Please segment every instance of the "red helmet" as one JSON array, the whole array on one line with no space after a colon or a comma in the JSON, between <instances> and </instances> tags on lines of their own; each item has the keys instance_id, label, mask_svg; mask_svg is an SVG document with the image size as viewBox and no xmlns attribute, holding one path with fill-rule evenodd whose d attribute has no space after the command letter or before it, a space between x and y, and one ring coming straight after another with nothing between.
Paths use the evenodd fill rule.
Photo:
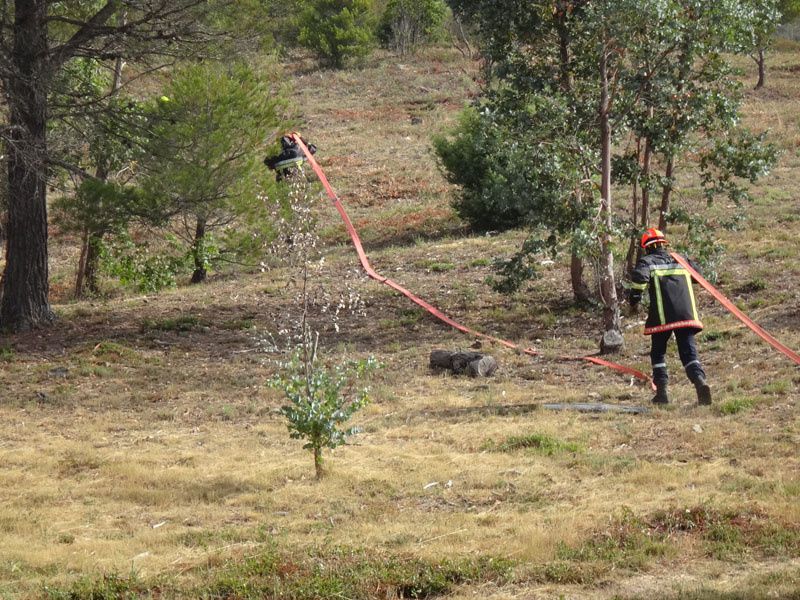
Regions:
<instances>
[{"instance_id":1,"label":"red helmet","mask_svg":"<svg viewBox=\"0 0 800 600\"><path fill-rule=\"evenodd\" d=\"M642 236L640 244L642 248L646 248L655 244L666 244L668 243L664 235L660 230L653 228L649 228Z\"/></svg>"}]
</instances>

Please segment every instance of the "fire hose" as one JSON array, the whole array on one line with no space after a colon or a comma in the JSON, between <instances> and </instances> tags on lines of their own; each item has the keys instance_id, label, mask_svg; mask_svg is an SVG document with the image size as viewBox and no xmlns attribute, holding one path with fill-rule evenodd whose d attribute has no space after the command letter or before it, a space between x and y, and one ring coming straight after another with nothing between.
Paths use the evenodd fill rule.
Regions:
<instances>
[{"instance_id":1,"label":"fire hose","mask_svg":"<svg viewBox=\"0 0 800 600\"><path fill-rule=\"evenodd\" d=\"M527 355L534 356L540 356L539 352L532 348L524 348L515 343L480 332L474 330L459 323L446 315L435 307L392 280L377 273L369 262L358 234L342 204L330 185L324 172L298 133L293 133L289 135L300 147L341 217L358 256L362 268L369 277L397 291L438 319L457 330L484 340L498 344ZM562 360L580 360L607 367L645 382L652 384L650 377L638 370L594 356L573 357L561 356Z\"/></svg>"},{"instance_id":2,"label":"fire hose","mask_svg":"<svg viewBox=\"0 0 800 600\"><path fill-rule=\"evenodd\" d=\"M300 147L341 217L353 245L356 251L361 265L367 276L397 291L438 319L457 330L531 356L540 356L539 352L532 348L524 348L515 343L474 330L459 323L446 315L434 306L414 294L399 284L377 273L369 262L358 234L342 204L332 188L324 172L297 132L289 135ZM743 313L728 299L691 267L685 259L678 254L672 253L673 258L703 287L730 312L764 340L796 363L800 365L800 356L777 340ZM654 387L650 377L638 370L606 360L593 355L579 357L561 356L561 360L570 360L585 361L609 368L648 383Z\"/></svg>"},{"instance_id":3,"label":"fire hose","mask_svg":"<svg viewBox=\"0 0 800 600\"><path fill-rule=\"evenodd\" d=\"M800 355L784 345L746 315L726 297L696 271L683 257L676 253L670 253L673 258L685 269L691 274L692 278L696 281L712 295L720 304L741 321L750 329L774 348L786 356L800 366Z\"/></svg>"}]
</instances>

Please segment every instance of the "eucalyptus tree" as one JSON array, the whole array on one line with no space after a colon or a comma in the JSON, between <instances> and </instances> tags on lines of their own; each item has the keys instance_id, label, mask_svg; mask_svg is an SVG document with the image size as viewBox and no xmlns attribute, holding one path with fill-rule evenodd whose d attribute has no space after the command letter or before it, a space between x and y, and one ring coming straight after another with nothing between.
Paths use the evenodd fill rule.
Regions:
<instances>
[{"instance_id":1,"label":"eucalyptus tree","mask_svg":"<svg viewBox=\"0 0 800 600\"><path fill-rule=\"evenodd\" d=\"M697 241L706 239L694 249L712 263L720 246L711 243L706 209L718 196L726 197L736 208L722 224L733 224L741 216L739 210L749 196L745 182L752 182L767 172L776 159L774 146L764 143L764 135L754 135L741 126L741 85L737 72L727 61L728 54L746 51L757 23L747 18L746 6L735 2L706 3L701 0L683 0L664 4L661 21L648 24L639 32L640 42L632 45L629 59L633 76L629 84L636 99L627 114L634 151L618 157L616 175L618 182L631 184L630 240L627 267L632 268L638 234L657 220L658 228L666 231L672 221L684 220ZM675 209L673 199L678 187L678 175L681 170L699 180L704 202L701 206ZM651 192L658 195L658 202L651 202Z\"/></svg>"},{"instance_id":2,"label":"eucalyptus tree","mask_svg":"<svg viewBox=\"0 0 800 600\"><path fill-rule=\"evenodd\" d=\"M135 60L142 65L142 71L156 69L182 55L196 55L217 36L216 23L229 0L99 0L54 2L47 0L16 0L0 5L0 81L7 112L6 123L0 129L7 159L8 218L6 263L0 305L0 327L12 330L22 330L49 324L54 318L48 299L48 228L46 195L49 175L57 168L75 166L62 164L50 151L48 140L48 119L52 118L50 100L69 65L76 59L91 59L116 64L118 59ZM72 98L72 106L76 111L85 106L83 98Z\"/></svg>"},{"instance_id":3,"label":"eucalyptus tree","mask_svg":"<svg viewBox=\"0 0 800 600\"><path fill-rule=\"evenodd\" d=\"M614 1L498 1L487 3L466 0L453 3L456 10L477 21L486 39L486 53L492 68L488 75L495 78L485 91L482 115L500 113L519 123L518 115L525 114L524 125L503 138L491 160L503 161L502 155L520 144L540 148L532 165L516 164L521 173L518 177L531 183L520 223L535 231L544 229L548 245L554 247L559 237L570 236L573 253L571 277L576 298L583 294L582 269L576 266L578 244L582 242L596 256L599 266L599 296L603 306L602 351L613 352L622 347L612 248L613 222L611 175L612 142L619 136L630 95L625 83L629 75L627 50L642 20L652 18L652 2ZM527 242L512 263L520 264L522 256L544 244ZM548 194L537 193L540 181L560 181L561 185L547 186ZM571 211L553 210L563 204L576 208ZM558 107L557 111L540 109L544 106ZM506 104L508 97L516 101L516 106Z\"/></svg>"},{"instance_id":4,"label":"eucalyptus tree","mask_svg":"<svg viewBox=\"0 0 800 600\"><path fill-rule=\"evenodd\" d=\"M766 171L775 153L760 145L760 138L736 130L739 107L736 84L723 53L741 51L754 28L745 0L720 0L711 4L702 0L552 0L548 1L496 0L450 0L456 12L476 22L483 36L488 80L478 106L477 130L495 131L493 136L460 135L450 146L438 144L451 180L461 185L460 202L489 194L503 207L513 206L519 218L515 225L545 232L550 247L555 247L559 238L570 237L572 247L592 248L598 267L598 289L603 308L602 350L613 351L621 346L613 251L619 223L613 197L620 184L633 184L633 231L650 220L650 193L660 188L659 218L663 227L680 213L670 207L680 159L692 161L708 200L722 192L741 199L744 192L736 178L752 179ZM527 241L503 273L522 281L531 271L518 268L530 252L541 250L544 244ZM569 203L581 209L571 212L553 210L552 196L539 193L541 182L560 178L562 182L560 203ZM460 168L447 158L455 147L462 157L478 157L488 167L472 170L468 160ZM513 178L505 167L519 145L538 149L513 164ZM541 110L543 99L558 99L561 111ZM516 194L510 180L528 182L524 195ZM488 147L466 148L474 139L494 141ZM551 168L561 175L542 177L542 172ZM637 152L629 152L630 139L635 139ZM645 208L638 210L639 192ZM492 215L504 214L495 207Z\"/></svg>"},{"instance_id":5,"label":"eucalyptus tree","mask_svg":"<svg viewBox=\"0 0 800 600\"><path fill-rule=\"evenodd\" d=\"M766 53L773 40L779 21L780 16L778 0L752 0L752 47L750 56L756 64L758 72L758 78L754 88L758 90L765 86L766 78Z\"/></svg>"},{"instance_id":6,"label":"eucalyptus tree","mask_svg":"<svg viewBox=\"0 0 800 600\"><path fill-rule=\"evenodd\" d=\"M754 89L758 90L766 84L766 53L774 41L778 25L790 23L800 15L800 0L750 0L746 5L750 13L750 47L748 48L750 56L757 66L758 78Z\"/></svg>"},{"instance_id":7,"label":"eucalyptus tree","mask_svg":"<svg viewBox=\"0 0 800 600\"><path fill-rule=\"evenodd\" d=\"M479 33L486 70L483 96L474 118L462 121L452 144L443 139L436 144L449 178L462 189L455 208L477 229L492 229L525 226L532 232L517 255L503 266L501 287L509 291L533 271L526 258L534 248L553 250L560 240L567 238L571 246L571 282L575 300L587 302L592 295L584 279L584 256L588 249L579 227L591 202L591 183L586 175L596 164L592 125L595 118L595 109L577 99L573 50L573 32L588 0L560 0L556 2L513 0L450 0L457 17L475 26ZM470 140L492 143L488 146L467 150ZM559 185L539 185L542 180L561 181ZM553 210L556 205L570 210ZM468 131L474 127L477 138Z\"/></svg>"}]
</instances>

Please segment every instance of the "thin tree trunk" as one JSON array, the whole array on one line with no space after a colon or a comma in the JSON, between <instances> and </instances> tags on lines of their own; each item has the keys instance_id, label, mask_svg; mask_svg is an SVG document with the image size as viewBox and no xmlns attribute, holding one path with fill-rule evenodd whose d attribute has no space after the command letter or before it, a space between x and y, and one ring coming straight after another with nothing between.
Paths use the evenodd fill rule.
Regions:
<instances>
[{"instance_id":1,"label":"thin tree trunk","mask_svg":"<svg viewBox=\"0 0 800 600\"><path fill-rule=\"evenodd\" d=\"M625 271L629 276L633 269L636 252L636 228L638 223L639 205L638 207L639 193L639 188L640 174L637 173L632 185L631 208L630 221L633 232L630 235L628 250L626 256ZM637 141L637 152L636 157L638 170L641 153L641 137Z\"/></svg>"},{"instance_id":2,"label":"thin tree trunk","mask_svg":"<svg viewBox=\"0 0 800 600\"><path fill-rule=\"evenodd\" d=\"M755 60L758 67L758 80L754 88L756 90L761 89L765 84L766 69L765 64L765 51L763 48L759 48Z\"/></svg>"},{"instance_id":3,"label":"thin tree trunk","mask_svg":"<svg viewBox=\"0 0 800 600\"><path fill-rule=\"evenodd\" d=\"M572 92L573 82L570 67L570 36L566 21L567 17L567 2L564 0L559 0L556 5L556 9L558 12L556 24L559 38L559 54L560 84L563 91L568 94Z\"/></svg>"},{"instance_id":4,"label":"thin tree trunk","mask_svg":"<svg viewBox=\"0 0 800 600\"><path fill-rule=\"evenodd\" d=\"M314 458L315 474L317 481L323 478L324 472L323 463L322 448L318 447L314 447L313 450Z\"/></svg>"},{"instance_id":5,"label":"thin tree trunk","mask_svg":"<svg viewBox=\"0 0 800 600\"><path fill-rule=\"evenodd\" d=\"M572 289L575 301L579 303L587 303L591 298L591 291L584 278L585 267L583 259L573 250L571 255L570 266L570 272Z\"/></svg>"},{"instance_id":6,"label":"thin tree trunk","mask_svg":"<svg viewBox=\"0 0 800 600\"><path fill-rule=\"evenodd\" d=\"M205 265L205 252L203 248L205 243L206 225L206 219L198 217L192 251L194 261L195 269L191 279L192 284L200 283L205 281L207 277L207 271Z\"/></svg>"},{"instance_id":7,"label":"thin tree trunk","mask_svg":"<svg viewBox=\"0 0 800 600\"><path fill-rule=\"evenodd\" d=\"M454 45L464 58L473 59L473 52L466 33L464 30L463 24L460 19L454 15L453 20L455 31L455 40Z\"/></svg>"},{"instance_id":8,"label":"thin tree trunk","mask_svg":"<svg viewBox=\"0 0 800 600\"><path fill-rule=\"evenodd\" d=\"M101 236L90 235L88 239L85 276L86 289L93 295L97 295L99 291L98 279L99 263L102 240Z\"/></svg>"},{"instance_id":9,"label":"thin tree trunk","mask_svg":"<svg viewBox=\"0 0 800 600\"><path fill-rule=\"evenodd\" d=\"M79 299L85 297L87 292L92 295L97 295L99 291L98 279L99 263L102 241L102 234L98 235L89 231L85 231L82 238L81 253L76 278L75 297Z\"/></svg>"},{"instance_id":10,"label":"thin tree trunk","mask_svg":"<svg viewBox=\"0 0 800 600\"><path fill-rule=\"evenodd\" d=\"M565 0L561 0L557 3L558 17L557 26L559 38L559 51L560 85L563 92L568 95L572 93L573 83L570 67L570 42L569 31L566 24L567 7ZM583 259L574 249L571 254L570 271L571 285L575 301L579 303L587 303L591 298L591 291L584 278L585 271ZM575 201L578 206L582 205L582 194L579 184L574 191Z\"/></svg>"},{"instance_id":11,"label":"thin tree trunk","mask_svg":"<svg viewBox=\"0 0 800 600\"><path fill-rule=\"evenodd\" d=\"M112 83L112 92L114 93L118 92L122 85L122 74L125 64L125 62L121 56L119 56L115 59L114 72ZM127 25L127 11L124 11L117 16L117 22L120 27Z\"/></svg>"},{"instance_id":12,"label":"thin tree trunk","mask_svg":"<svg viewBox=\"0 0 800 600\"><path fill-rule=\"evenodd\" d=\"M659 223L658 227L662 232L666 233L667 225L666 219L670 209L671 194L673 189L673 184L672 179L674 171L674 157L670 156L667 162L664 179L665 182L662 188L662 194L659 218Z\"/></svg>"},{"instance_id":13,"label":"thin tree trunk","mask_svg":"<svg viewBox=\"0 0 800 600\"><path fill-rule=\"evenodd\" d=\"M118 57L115 61L114 74L113 78L112 89L115 93L117 91L121 88L122 82L122 73L125 63L121 57Z\"/></svg>"},{"instance_id":14,"label":"thin tree trunk","mask_svg":"<svg viewBox=\"0 0 800 600\"><path fill-rule=\"evenodd\" d=\"M76 298L82 298L85 290L94 295L98 294L99 290L97 278L99 270L99 262L102 239L105 233L101 231L87 231L84 236L76 285ZM119 56L115 61L114 74L112 84L112 93L116 93L122 86L122 73L125 63ZM95 177L99 180L106 182L109 177L109 169L105 162L96 167ZM120 21L123 25L125 19L123 15Z\"/></svg>"},{"instance_id":15,"label":"thin tree trunk","mask_svg":"<svg viewBox=\"0 0 800 600\"><path fill-rule=\"evenodd\" d=\"M75 290L74 294L76 299L79 299L83 297L84 283L86 268L86 263L88 252L88 243L89 233L87 229L84 229L81 241L81 251L78 264L76 277Z\"/></svg>"},{"instance_id":16,"label":"thin tree trunk","mask_svg":"<svg viewBox=\"0 0 800 600\"><path fill-rule=\"evenodd\" d=\"M641 207L641 229L645 230L649 227L650 209L650 178L653 149L651 139L646 139L645 148L642 171L642 178L645 184L642 186ZM636 262L641 258L643 250L637 242Z\"/></svg>"},{"instance_id":17,"label":"thin tree trunk","mask_svg":"<svg viewBox=\"0 0 800 600\"><path fill-rule=\"evenodd\" d=\"M21 331L51 323L55 318L49 304L48 233L46 198L47 148L46 140L47 84L46 0L16 0L13 27L14 42L10 57L13 67L7 82L6 95L8 105L10 138L6 144L8 167L8 210L9 214L7 252L2 301L0 305L0 326L13 331Z\"/></svg>"},{"instance_id":18,"label":"thin tree trunk","mask_svg":"<svg viewBox=\"0 0 800 600\"><path fill-rule=\"evenodd\" d=\"M620 328L620 314L615 282L611 235L612 225L611 164L611 137L609 83L608 77L607 51L604 47L601 51L599 70L601 85L601 97L599 111L601 142L601 196L600 219L602 224L600 261L601 265L600 282L601 297L603 302L603 334L601 342L601 353L611 353L619 351L625 343Z\"/></svg>"}]
</instances>

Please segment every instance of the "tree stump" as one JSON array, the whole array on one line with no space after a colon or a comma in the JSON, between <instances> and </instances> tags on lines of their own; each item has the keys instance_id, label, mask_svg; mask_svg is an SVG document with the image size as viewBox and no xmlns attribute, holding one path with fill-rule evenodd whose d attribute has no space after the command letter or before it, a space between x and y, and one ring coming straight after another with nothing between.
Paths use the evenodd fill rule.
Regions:
<instances>
[{"instance_id":1,"label":"tree stump","mask_svg":"<svg viewBox=\"0 0 800 600\"><path fill-rule=\"evenodd\" d=\"M497 362L492 356L476 352L450 351L437 349L432 351L430 355L430 368L434 370L448 370L455 374L466 374L472 377L487 377L492 375L497 369Z\"/></svg>"}]
</instances>

